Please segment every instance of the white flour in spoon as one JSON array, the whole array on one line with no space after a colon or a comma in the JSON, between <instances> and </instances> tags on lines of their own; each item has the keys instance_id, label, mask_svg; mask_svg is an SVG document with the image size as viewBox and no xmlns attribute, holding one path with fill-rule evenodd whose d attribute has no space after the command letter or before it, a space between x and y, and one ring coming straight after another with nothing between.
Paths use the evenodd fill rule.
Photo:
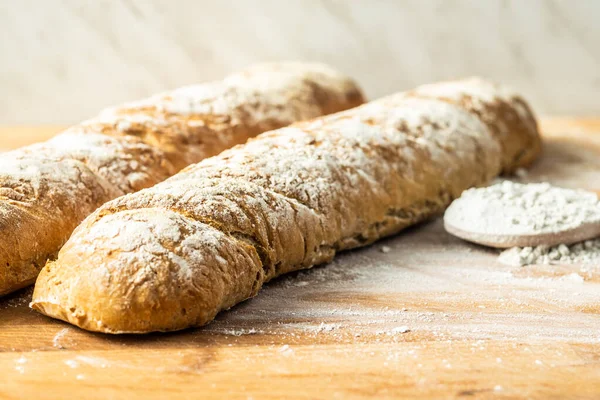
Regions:
<instances>
[{"instance_id":1,"label":"white flour in spoon","mask_svg":"<svg viewBox=\"0 0 600 400\"><path fill-rule=\"evenodd\" d=\"M509 181L505 181L485 188L471 189L464 192L459 200L454 202L447 211L444 217L459 226L468 226L468 230L484 234L534 235L563 232L586 224L600 223L600 199L592 192L554 187L548 183L522 184ZM600 262L600 238L570 245L561 244L553 247L547 246L512 248L501 253L499 260L504 263L512 265L589 263Z\"/></svg>"},{"instance_id":2,"label":"white flour in spoon","mask_svg":"<svg viewBox=\"0 0 600 400\"><path fill-rule=\"evenodd\" d=\"M593 192L555 187L547 183L523 184L508 181L504 181L488 187L471 189L464 192L459 199L453 202L446 212L444 218L455 226L462 227L469 231L484 234L519 235L532 235L563 232L589 223L600 222L600 202Z\"/></svg>"}]
</instances>

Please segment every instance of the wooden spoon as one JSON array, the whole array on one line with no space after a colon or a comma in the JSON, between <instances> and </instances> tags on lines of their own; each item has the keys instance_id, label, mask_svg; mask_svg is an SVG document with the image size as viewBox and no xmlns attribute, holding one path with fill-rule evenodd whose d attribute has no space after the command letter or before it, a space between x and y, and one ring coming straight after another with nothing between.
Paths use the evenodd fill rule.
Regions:
<instances>
[{"instance_id":1,"label":"wooden spoon","mask_svg":"<svg viewBox=\"0 0 600 400\"><path fill-rule=\"evenodd\" d=\"M571 223L565 225L563 229L555 229L551 232L545 231L538 233L520 233L509 222L512 217L510 211L502 201L496 198L492 199L488 202L482 203L481 197L487 188L473 189L466 192L449 207L444 216L444 226L447 232L462 239L475 243L497 248L524 247L533 247L541 245L554 246L560 244L570 244L600 237L600 203L598 203L598 212L575 226L572 218L567 218ZM504 185L516 189L510 200L520 195L525 196L529 193L524 189L535 190L534 186L548 188L552 190L569 190L550 186L546 184L522 184L505 182ZM582 200L586 199L588 207L594 207L594 200L590 203L590 195L596 193L582 191L577 192L571 191L570 197L582 195ZM553 211L559 217L564 210L564 206L542 205L545 203L537 203L537 207L548 207L547 211ZM487 220L487 224L479 224L483 219ZM499 221L492 225L489 221ZM493 186L502 187L502 183ZM569 217L569 213L565 213L565 217ZM473 202L473 197L478 202Z\"/></svg>"},{"instance_id":2,"label":"wooden spoon","mask_svg":"<svg viewBox=\"0 0 600 400\"><path fill-rule=\"evenodd\" d=\"M591 223L584 224L572 229L556 232L531 235L523 235L495 233L494 234L469 231L453 225L451 221L444 219L444 225L445 229L448 233L467 241L495 248L532 247L543 245L554 246L560 244L565 244L567 245L595 238L600 236L600 221Z\"/></svg>"}]
</instances>

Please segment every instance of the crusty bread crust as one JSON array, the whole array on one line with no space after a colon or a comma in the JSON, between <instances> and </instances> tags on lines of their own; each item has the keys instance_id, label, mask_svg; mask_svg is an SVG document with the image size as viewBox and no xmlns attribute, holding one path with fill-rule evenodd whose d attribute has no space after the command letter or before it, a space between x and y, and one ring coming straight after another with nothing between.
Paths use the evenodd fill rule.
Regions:
<instances>
[{"instance_id":1,"label":"crusty bread crust","mask_svg":"<svg viewBox=\"0 0 600 400\"><path fill-rule=\"evenodd\" d=\"M394 95L347 111L262 134L257 138L189 167L159 185L108 202L83 222L60 252L57 261L46 264L36 284L31 307L43 313L93 331L109 333L138 333L176 330L208 323L217 313L257 294L264 283L282 274L327 262L339 251L364 246L439 213L466 188L483 184L502 172L529 164L540 152L540 139L533 115L521 98L485 81L472 79L423 87L410 92Z\"/></svg>"},{"instance_id":2,"label":"crusty bread crust","mask_svg":"<svg viewBox=\"0 0 600 400\"><path fill-rule=\"evenodd\" d=\"M276 63L256 65L220 81L185 87L141 101L105 110L99 116L69 129L51 140L0 155L0 296L32 283L48 258L52 259L76 226L99 206L109 200L153 185L172 175L185 166L216 154L262 132L288 125L293 122L343 110L359 105L363 102L362 94L352 80L325 65L305 63Z\"/></svg>"}]
</instances>

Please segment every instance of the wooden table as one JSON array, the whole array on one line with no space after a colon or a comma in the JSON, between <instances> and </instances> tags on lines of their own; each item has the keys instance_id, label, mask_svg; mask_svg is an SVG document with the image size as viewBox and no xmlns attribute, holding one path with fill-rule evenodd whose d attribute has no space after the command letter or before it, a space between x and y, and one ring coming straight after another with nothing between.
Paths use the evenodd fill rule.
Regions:
<instances>
[{"instance_id":1,"label":"wooden table","mask_svg":"<svg viewBox=\"0 0 600 400\"><path fill-rule=\"evenodd\" d=\"M463 242L446 234L436 220L364 249L343 254L330 265L278 279L267 286L260 295L222 314L208 327L176 333L141 336L110 336L93 334L44 317L28 309L30 289L0 300L0 399L33 398L66 398L103 399L117 397L140 399L177 397L188 398L259 399L329 399L410 397L433 399L448 398L483 399L534 398L600 398L600 266L565 266L511 267L497 263L497 252ZM565 186L600 190L600 120L546 119L543 124L546 139L544 156L526 177L525 181L547 180ZM6 148L55 133L55 129L40 128L0 129L0 147Z\"/></svg>"}]
</instances>

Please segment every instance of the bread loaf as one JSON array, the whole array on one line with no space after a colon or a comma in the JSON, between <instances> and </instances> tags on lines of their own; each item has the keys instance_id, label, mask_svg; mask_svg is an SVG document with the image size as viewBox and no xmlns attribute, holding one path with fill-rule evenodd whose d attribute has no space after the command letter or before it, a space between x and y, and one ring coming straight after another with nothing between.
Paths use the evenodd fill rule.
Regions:
<instances>
[{"instance_id":1,"label":"bread loaf","mask_svg":"<svg viewBox=\"0 0 600 400\"><path fill-rule=\"evenodd\" d=\"M0 296L32 283L47 259L52 259L77 225L100 205L109 200L153 185L172 175L185 166L216 154L262 132L284 126L298 120L307 119L357 106L363 102L361 92L350 79L321 64L281 63L258 65L219 81L186 87L141 101L106 110L97 117L71 128L51 140L0 155Z\"/></svg>"},{"instance_id":2,"label":"bread loaf","mask_svg":"<svg viewBox=\"0 0 600 400\"><path fill-rule=\"evenodd\" d=\"M465 189L485 183L502 172L528 165L540 152L540 139L533 115L521 97L479 79L421 87L411 92L394 95L347 111L272 131L190 167L157 186L110 201L85 220L76 230L55 261L47 264L41 273L34 289L32 307L49 316L61 319L88 330L110 333L135 333L176 330L208 323L219 312L255 295L264 283L285 273L329 262L338 251L364 246L439 213Z\"/></svg>"}]
</instances>

